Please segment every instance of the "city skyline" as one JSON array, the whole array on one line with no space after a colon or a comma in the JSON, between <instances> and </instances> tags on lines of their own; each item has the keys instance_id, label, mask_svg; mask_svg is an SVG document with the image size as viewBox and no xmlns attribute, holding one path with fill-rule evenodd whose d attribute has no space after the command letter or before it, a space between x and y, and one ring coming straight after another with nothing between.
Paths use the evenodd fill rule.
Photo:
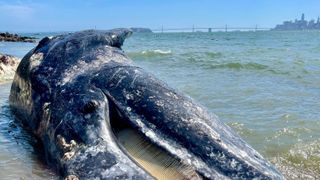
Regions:
<instances>
[{"instance_id":1,"label":"city skyline","mask_svg":"<svg viewBox=\"0 0 320 180\"><path fill-rule=\"evenodd\" d=\"M300 20L296 19L294 21L290 20L285 21L281 24L275 25L277 26L273 29L276 30L311 30L313 29L320 30L320 17L318 16L317 20L313 19L310 19L309 21L305 19L305 15L306 14L302 13L301 18Z\"/></svg>"},{"instance_id":2,"label":"city skyline","mask_svg":"<svg viewBox=\"0 0 320 180\"><path fill-rule=\"evenodd\" d=\"M300 0L287 0L281 1L271 0L265 1L239 0L220 1L200 0L181 0L171 1L167 0L159 1L142 0L138 1L122 0L123 1L107 0L92 0L90 1L80 0L76 2L69 0L55 0L51 1L39 0L0 0L0 31L19 32L41 32L64 31L71 31L85 29L107 29L121 27L145 27L153 29L158 29L163 26L167 28L186 27L191 27L194 25L197 27L224 27L226 24L233 27L264 27L271 28L287 19L292 19L301 15L301 13L306 13L306 17L319 17L318 8L320 5L320 1L314 0L310 0L307 2Z\"/></svg>"}]
</instances>

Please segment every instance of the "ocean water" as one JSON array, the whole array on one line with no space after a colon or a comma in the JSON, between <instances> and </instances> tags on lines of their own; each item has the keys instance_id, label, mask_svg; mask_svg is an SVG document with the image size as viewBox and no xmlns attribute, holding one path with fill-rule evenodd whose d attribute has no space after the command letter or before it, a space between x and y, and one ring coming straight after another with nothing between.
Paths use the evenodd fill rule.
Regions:
<instances>
[{"instance_id":1,"label":"ocean water","mask_svg":"<svg viewBox=\"0 0 320 180\"><path fill-rule=\"evenodd\" d=\"M256 32L239 32L189 33L169 33L135 34L126 41L123 49L133 59L134 63L152 73L173 87L192 97L230 126L267 159L276 165L281 172L289 179L320 179L320 173L320 35L320 31L284 32L264 31ZM2 84L0 98L0 169L6 169L0 172L1 179L12 179L12 177L21 177L25 179L53 179L57 177L37 154L39 154L34 138L17 124L9 111L8 100L10 84ZM10 43L0 42L0 52L7 53L21 57L37 44L31 43ZM41 33L38 37L45 35Z\"/></svg>"}]
</instances>

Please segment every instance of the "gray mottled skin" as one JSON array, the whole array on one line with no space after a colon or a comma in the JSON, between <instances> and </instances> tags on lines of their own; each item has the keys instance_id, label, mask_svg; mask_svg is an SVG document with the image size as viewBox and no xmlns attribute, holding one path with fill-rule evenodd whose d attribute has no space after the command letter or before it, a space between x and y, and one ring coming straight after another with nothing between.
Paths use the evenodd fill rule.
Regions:
<instances>
[{"instance_id":1,"label":"gray mottled skin","mask_svg":"<svg viewBox=\"0 0 320 180\"><path fill-rule=\"evenodd\" d=\"M63 177L74 175L82 179L98 178L103 179L152 179L151 175L146 172L127 155L126 151L120 148L111 128L112 122L118 125L127 124L143 134L149 140L193 168L197 172L204 178L213 179L283 179L282 175L259 154L247 144L227 126L191 99L169 87L164 83L142 69L133 65L130 60L120 48L125 38L132 33L124 28L107 31L84 31L41 40L36 48L32 50L24 57L19 66L12 87L10 97L10 104L14 112L43 142L48 162L56 167Z\"/></svg>"}]
</instances>

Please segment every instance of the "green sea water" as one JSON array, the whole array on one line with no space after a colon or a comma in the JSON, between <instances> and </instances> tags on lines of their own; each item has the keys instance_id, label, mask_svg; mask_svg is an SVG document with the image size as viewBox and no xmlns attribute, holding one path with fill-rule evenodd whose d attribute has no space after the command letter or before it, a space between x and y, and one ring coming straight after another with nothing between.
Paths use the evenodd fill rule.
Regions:
<instances>
[{"instance_id":1,"label":"green sea water","mask_svg":"<svg viewBox=\"0 0 320 180\"><path fill-rule=\"evenodd\" d=\"M259 31L257 32L239 32L189 33L169 33L135 34L126 41L123 49L133 61L137 65L142 67L167 83L172 87L183 92L197 101L213 113L219 116L220 120L228 124L251 145L270 161L275 164L288 179L320 179L320 43L320 31L281 32L271 31ZM54 174L41 160L37 155L37 151L31 145L32 138L17 126L8 110L8 98L10 85L1 85L0 109L0 169L5 168L5 172L0 172L0 177L22 177L45 178L57 178ZM0 42L0 52L16 55L21 57L37 44L31 43L10 43ZM46 35L40 33L39 37Z\"/></svg>"}]
</instances>

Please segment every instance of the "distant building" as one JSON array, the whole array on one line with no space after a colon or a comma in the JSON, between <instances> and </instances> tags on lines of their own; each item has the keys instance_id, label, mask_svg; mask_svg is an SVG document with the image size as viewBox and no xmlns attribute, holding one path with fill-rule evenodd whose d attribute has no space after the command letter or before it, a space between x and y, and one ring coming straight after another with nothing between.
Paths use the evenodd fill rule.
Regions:
<instances>
[{"instance_id":1,"label":"distant building","mask_svg":"<svg viewBox=\"0 0 320 180\"><path fill-rule=\"evenodd\" d=\"M276 26L273 30L320 30L320 20L319 16L316 23L313 19L309 21L309 22L305 20L305 16L304 13L303 13L300 20L295 19L295 21L294 22L290 21L284 21L283 24L277 25Z\"/></svg>"}]
</instances>

